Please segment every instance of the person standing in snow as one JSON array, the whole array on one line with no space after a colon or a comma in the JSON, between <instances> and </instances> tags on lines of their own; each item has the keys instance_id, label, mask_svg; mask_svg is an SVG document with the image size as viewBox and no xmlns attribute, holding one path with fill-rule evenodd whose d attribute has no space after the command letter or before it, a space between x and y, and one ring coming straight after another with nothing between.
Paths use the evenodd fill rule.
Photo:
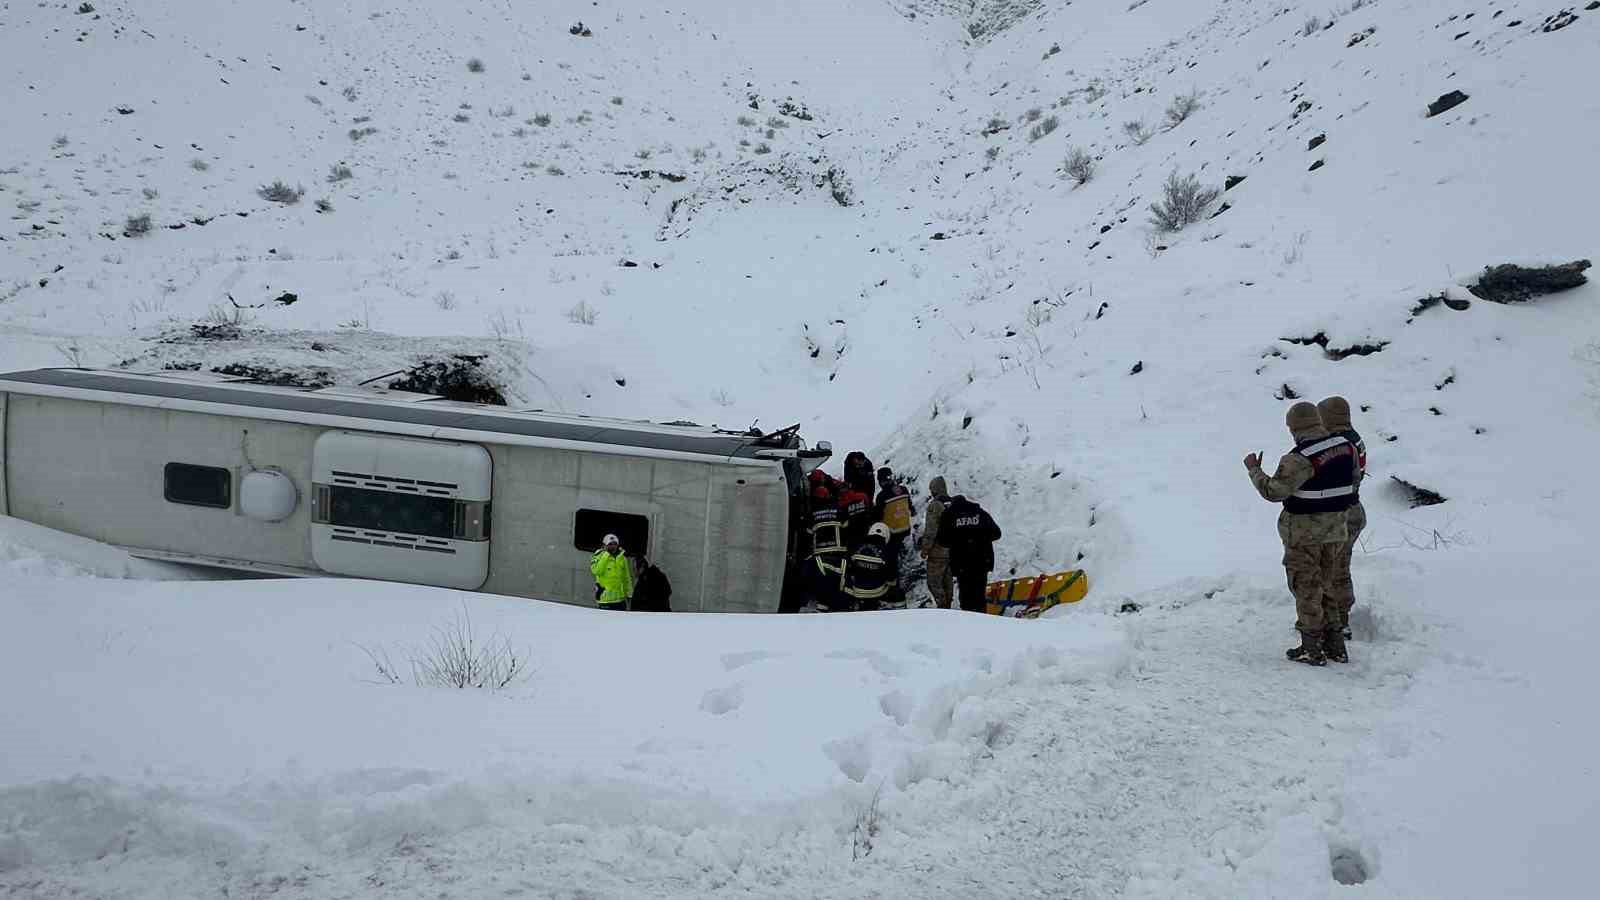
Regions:
<instances>
[{"instance_id":1,"label":"person standing in snow","mask_svg":"<svg viewBox=\"0 0 1600 900\"><path fill-rule=\"evenodd\" d=\"M1285 420L1296 446L1282 457L1274 474L1269 476L1262 470L1260 452L1247 455L1243 460L1251 481L1263 500L1283 504L1278 522L1288 586L1295 599L1301 645L1286 651L1287 659L1315 666L1325 665L1329 654L1344 659L1344 640L1332 588L1336 579L1339 554L1347 539L1346 512L1355 499L1356 449L1346 438L1328 434L1315 405L1301 401L1290 407Z\"/></svg>"},{"instance_id":2,"label":"person standing in snow","mask_svg":"<svg viewBox=\"0 0 1600 900\"><path fill-rule=\"evenodd\" d=\"M846 547L854 547L864 539L869 528L876 521L875 512L871 499L871 494L846 483L839 492L838 503L840 519L843 524L843 538Z\"/></svg>"},{"instance_id":3,"label":"person standing in snow","mask_svg":"<svg viewBox=\"0 0 1600 900\"><path fill-rule=\"evenodd\" d=\"M861 493L871 497L874 491L874 468L870 459L862 451L853 451L846 455L843 466L843 480L846 485Z\"/></svg>"},{"instance_id":4,"label":"person standing in snow","mask_svg":"<svg viewBox=\"0 0 1600 900\"><path fill-rule=\"evenodd\" d=\"M895 605L891 599L894 594L895 569L889 557L888 544L891 532L882 522L872 524L860 544L856 546L846 562L843 580L843 590L857 609L864 611L877 610L886 605ZM898 604L903 607L903 597Z\"/></svg>"},{"instance_id":5,"label":"person standing in snow","mask_svg":"<svg viewBox=\"0 0 1600 900\"><path fill-rule=\"evenodd\" d=\"M891 469L886 466L877 470L879 489L875 502L876 519L887 527L889 534L887 547L891 564L897 574L897 587L899 576L906 538L910 534L915 513L909 490L895 479Z\"/></svg>"},{"instance_id":6,"label":"person standing in snow","mask_svg":"<svg viewBox=\"0 0 1600 900\"><path fill-rule=\"evenodd\" d=\"M619 538L613 534L607 534L603 539L603 547L592 556L590 568L598 589L597 606L603 610L626 611L628 602L633 593L633 582L630 562L622 551Z\"/></svg>"},{"instance_id":7,"label":"person standing in snow","mask_svg":"<svg viewBox=\"0 0 1600 900\"><path fill-rule=\"evenodd\" d=\"M807 591L810 601L819 612L844 611L846 604L842 589L844 562L848 549L844 539L844 528L836 495L837 483L818 469L811 473L811 517L810 534L812 542L812 552L805 565Z\"/></svg>"},{"instance_id":8,"label":"person standing in snow","mask_svg":"<svg viewBox=\"0 0 1600 900\"><path fill-rule=\"evenodd\" d=\"M942 515L950 500L944 476L934 476L928 486L930 497L926 511L923 529L918 541L918 550L927 563L927 582L930 594L938 608L949 609L953 600L954 586L949 566L949 550L937 542Z\"/></svg>"},{"instance_id":9,"label":"person standing in snow","mask_svg":"<svg viewBox=\"0 0 1600 900\"><path fill-rule=\"evenodd\" d=\"M638 560L639 575L634 585L631 600L632 611L659 612L670 612L671 584L664 572L641 555Z\"/></svg>"},{"instance_id":10,"label":"person standing in snow","mask_svg":"<svg viewBox=\"0 0 1600 900\"><path fill-rule=\"evenodd\" d=\"M1347 400L1340 396L1331 396L1317 403L1318 411L1324 426L1331 435L1345 438L1354 447L1356 468L1354 482L1353 502L1346 512L1347 536L1337 560L1337 569L1332 588L1339 612L1337 624L1344 642L1350 640L1349 616L1355 602L1351 564L1354 546L1367 523L1367 516L1359 495L1360 485L1366 474L1367 460L1365 444L1360 434L1353 428L1350 406ZM1324 648L1328 657L1338 662L1348 662L1345 648L1341 645L1337 654L1330 648Z\"/></svg>"},{"instance_id":11,"label":"person standing in snow","mask_svg":"<svg viewBox=\"0 0 1600 900\"><path fill-rule=\"evenodd\" d=\"M988 605L985 596L988 575L994 568L993 543L1002 537L1001 530L989 514L973 501L959 495L950 499L940 516L937 543L949 551L949 567L958 591L961 608L965 611L985 613Z\"/></svg>"}]
</instances>

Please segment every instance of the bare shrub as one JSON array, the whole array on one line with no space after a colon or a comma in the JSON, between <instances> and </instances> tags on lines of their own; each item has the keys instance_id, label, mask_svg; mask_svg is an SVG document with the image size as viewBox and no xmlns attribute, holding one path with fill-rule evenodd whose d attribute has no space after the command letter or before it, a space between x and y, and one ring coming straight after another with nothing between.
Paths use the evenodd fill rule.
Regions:
<instances>
[{"instance_id":1,"label":"bare shrub","mask_svg":"<svg viewBox=\"0 0 1600 900\"><path fill-rule=\"evenodd\" d=\"M257 192L262 199L286 205L292 205L298 203L304 194L304 187L298 187L292 188L280 179L259 188Z\"/></svg>"},{"instance_id":2,"label":"bare shrub","mask_svg":"<svg viewBox=\"0 0 1600 900\"><path fill-rule=\"evenodd\" d=\"M874 842L881 829L881 818L880 805L882 790L881 784L873 795L870 801L857 812L852 830L852 860L860 860L869 857L874 847Z\"/></svg>"},{"instance_id":3,"label":"bare shrub","mask_svg":"<svg viewBox=\"0 0 1600 900\"><path fill-rule=\"evenodd\" d=\"M641 148L634 153L636 158L642 161L650 159L653 154L649 148Z\"/></svg>"},{"instance_id":4,"label":"bare shrub","mask_svg":"<svg viewBox=\"0 0 1600 900\"><path fill-rule=\"evenodd\" d=\"M745 127L752 127L757 124L757 120L747 115L739 115L736 120L738 125Z\"/></svg>"},{"instance_id":5,"label":"bare shrub","mask_svg":"<svg viewBox=\"0 0 1600 900\"><path fill-rule=\"evenodd\" d=\"M159 196L159 192L153 188L146 187L141 190L141 195L148 201L155 201Z\"/></svg>"},{"instance_id":6,"label":"bare shrub","mask_svg":"<svg viewBox=\"0 0 1600 900\"><path fill-rule=\"evenodd\" d=\"M470 121L470 116L464 112L457 112L452 118L455 123L466 123Z\"/></svg>"},{"instance_id":7,"label":"bare shrub","mask_svg":"<svg viewBox=\"0 0 1600 900\"><path fill-rule=\"evenodd\" d=\"M1200 219L1207 208L1220 194L1219 189L1203 187L1194 174L1183 178L1175 169L1169 176L1163 187L1163 200L1149 205L1152 215L1149 221L1161 232L1176 231Z\"/></svg>"},{"instance_id":8,"label":"bare shrub","mask_svg":"<svg viewBox=\"0 0 1600 900\"><path fill-rule=\"evenodd\" d=\"M378 132L378 128L371 126L365 126L360 128L352 129L348 132L348 137L353 141L358 142Z\"/></svg>"},{"instance_id":9,"label":"bare shrub","mask_svg":"<svg viewBox=\"0 0 1600 900\"><path fill-rule=\"evenodd\" d=\"M624 98L619 95L611 97L610 101L612 105L621 107L620 106L624 105Z\"/></svg>"},{"instance_id":10,"label":"bare shrub","mask_svg":"<svg viewBox=\"0 0 1600 900\"><path fill-rule=\"evenodd\" d=\"M1029 131L1029 141L1036 141L1058 129L1059 123L1058 117L1052 115L1035 124Z\"/></svg>"},{"instance_id":11,"label":"bare shrub","mask_svg":"<svg viewBox=\"0 0 1600 900\"><path fill-rule=\"evenodd\" d=\"M705 147L696 147L690 149L690 157L692 161L697 163L704 162L707 158L708 153Z\"/></svg>"},{"instance_id":12,"label":"bare shrub","mask_svg":"<svg viewBox=\"0 0 1600 900\"><path fill-rule=\"evenodd\" d=\"M591 326L595 325L598 317L598 311L585 301L580 301L566 312L566 317L570 323Z\"/></svg>"},{"instance_id":13,"label":"bare shrub","mask_svg":"<svg viewBox=\"0 0 1600 900\"><path fill-rule=\"evenodd\" d=\"M566 174L563 169L555 165L548 165L545 170L547 175L556 176L562 176Z\"/></svg>"},{"instance_id":14,"label":"bare shrub","mask_svg":"<svg viewBox=\"0 0 1600 900\"><path fill-rule=\"evenodd\" d=\"M532 119L532 124L541 127L548 127L553 120L549 114L545 113L536 114Z\"/></svg>"},{"instance_id":15,"label":"bare shrub","mask_svg":"<svg viewBox=\"0 0 1600 900\"><path fill-rule=\"evenodd\" d=\"M84 15L91 14L96 10L92 3L84 2L77 7L77 14Z\"/></svg>"},{"instance_id":16,"label":"bare shrub","mask_svg":"<svg viewBox=\"0 0 1600 900\"><path fill-rule=\"evenodd\" d=\"M1025 121L1031 123L1036 122L1043 116L1043 108L1035 107L1030 109L1026 112L1024 117Z\"/></svg>"},{"instance_id":17,"label":"bare shrub","mask_svg":"<svg viewBox=\"0 0 1600 900\"><path fill-rule=\"evenodd\" d=\"M1152 136L1152 132L1143 120L1134 120L1123 123L1123 131L1134 143L1141 146L1148 142Z\"/></svg>"},{"instance_id":18,"label":"bare shrub","mask_svg":"<svg viewBox=\"0 0 1600 900\"><path fill-rule=\"evenodd\" d=\"M1164 111L1169 128L1174 128L1183 122L1202 106L1199 91L1193 91L1188 94L1176 96Z\"/></svg>"},{"instance_id":19,"label":"bare shrub","mask_svg":"<svg viewBox=\"0 0 1600 900\"><path fill-rule=\"evenodd\" d=\"M198 157L190 160L189 164L190 168L199 172L209 171L210 165L206 160Z\"/></svg>"},{"instance_id":20,"label":"bare shrub","mask_svg":"<svg viewBox=\"0 0 1600 900\"><path fill-rule=\"evenodd\" d=\"M785 129L791 126L787 119L778 116L768 117L766 124L769 129Z\"/></svg>"},{"instance_id":21,"label":"bare shrub","mask_svg":"<svg viewBox=\"0 0 1600 900\"><path fill-rule=\"evenodd\" d=\"M986 136L992 136L1011 127L1010 123L1004 118L1000 116L992 116L987 122L981 132Z\"/></svg>"},{"instance_id":22,"label":"bare shrub","mask_svg":"<svg viewBox=\"0 0 1600 900\"><path fill-rule=\"evenodd\" d=\"M1313 15L1305 20L1300 31L1301 36L1306 37L1310 36L1322 30L1323 23L1320 17Z\"/></svg>"},{"instance_id":23,"label":"bare shrub","mask_svg":"<svg viewBox=\"0 0 1600 900\"><path fill-rule=\"evenodd\" d=\"M1079 147L1075 147L1070 149L1065 159L1063 167L1066 174L1074 180L1077 185L1087 184L1093 177L1096 165L1093 156L1087 151Z\"/></svg>"},{"instance_id":24,"label":"bare shrub","mask_svg":"<svg viewBox=\"0 0 1600 900\"><path fill-rule=\"evenodd\" d=\"M52 143L52 147L58 150L66 148L70 143L70 139L66 134L56 136Z\"/></svg>"},{"instance_id":25,"label":"bare shrub","mask_svg":"<svg viewBox=\"0 0 1600 900\"><path fill-rule=\"evenodd\" d=\"M353 173L351 167L343 163L339 163L330 167L330 171L326 179L330 183L336 183L352 179Z\"/></svg>"},{"instance_id":26,"label":"bare shrub","mask_svg":"<svg viewBox=\"0 0 1600 900\"><path fill-rule=\"evenodd\" d=\"M477 58L471 58L466 62L466 67L469 72L476 74L482 74L485 70L485 65L481 59Z\"/></svg>"},{"instance_id":27,"label":"bare shrub","mask_svg":"<svg viewBox=\"0 0 1600 900\"><path fill-rule=\"evenodd\" d=\"M772 148L767 143L763 142L758 144L754 147L753 152L758 155L764 155L772 152Z\"/></svg>"},{"instance_id":28,"label":"bare shrub","mask_svg":"<svg viewBox=\"0 0 1600 900\"><path fill-rule=\"evenodd\" d=\"M481 641L474 631L470 616L464 604L462 609L450 622L436 627L424 645L407 649L405 655L410 668L412 682L419 687L426 687L499 691L529 677L527 652L517 650L507 638L497 633ZM379 684L402 684L405 680L386 649L356 645L368 656Z\"/></svg>"},{"instance_id":29,"label":"bare shrub","mask_svg":"<svg viewBox=\"0 0 1600 900\"><path fill-rule=\"evenodd\" d=\"M138 237L146 235L152 230L152 217L147 212L131 216L125 220L124 235L130 237Z\"/></svg>"},{"instance_id":30,"label":"bare shrub","mask_svg":"<svg viewBox=\"0 0 1600 900\"><path fill-rule=\"evenodd\" d=\"M346 86L341 93L344 98L349 102L353 102L357 100L359 95L357 89L353 86Z\"/></svg>"},{"instance_id":31,"label":"bare shrub","mask_svg":"<svg viewBox=\"0 0 1600 900\"><path fill-rule=\"evenodd\" d=\"M330 213L335 209L330 199L322 198L315 201L314 205L317 213Z\"/></svg>"},{"instance_id":32,"label":"bare shrub","mask_svg":"<svg viewBox=\"0 0 1600 900\"><path fill-rule=\"evenodd\" d=\"M996 160L1000 154L1001 150L1000 146L991 146L986 149L985 153L986 159L992 162Z\"/></svg>"},{"instance_id":33,"label":"bare shrub","mask_svg":"<svg viewBox=\"0 0 1600 900\"><path fill-rule=\"evenodd\" d=\"M435 305L441 310L447 311L454 310L458 304L456 296L451 292L447 290L440 290L433 298Z\"/></svg>"},{"instance_id":34,"label":"bare shrub","mask_svg":"<svg viewBox=\"0 0 1600 900\"><path fill-rule=\"evenodd\" d=\"M520 139L528 137L530 132L526 127L518 126L511 131L512 136Z\"/></svg>"}]
</instances>

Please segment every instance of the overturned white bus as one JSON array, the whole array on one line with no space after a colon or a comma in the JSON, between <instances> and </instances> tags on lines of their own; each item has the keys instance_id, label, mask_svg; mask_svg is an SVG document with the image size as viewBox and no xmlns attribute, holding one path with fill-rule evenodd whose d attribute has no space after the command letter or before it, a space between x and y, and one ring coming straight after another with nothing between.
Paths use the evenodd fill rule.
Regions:
<instances>
[{"instance_id":1,"label":"overturned white bus","mask_svg":"<svg viewBox=\"0 0 1600 900\"><path fill-rule=\"evenodd\" d=\"M798 591L805 475L830 455L826 443L809 450L794 428L766 435L515 410L452 401L430 395L363 387L299 388L266 385L210 373L44 369L0 375L0 513L112 544L136 556L276 575L335 575L398 581L584 604L594 602L588 560L606 533L619 534L628 553L645 553L672 578L674 610L776 612L786 591Z\"/></svg>"}]
</instances>

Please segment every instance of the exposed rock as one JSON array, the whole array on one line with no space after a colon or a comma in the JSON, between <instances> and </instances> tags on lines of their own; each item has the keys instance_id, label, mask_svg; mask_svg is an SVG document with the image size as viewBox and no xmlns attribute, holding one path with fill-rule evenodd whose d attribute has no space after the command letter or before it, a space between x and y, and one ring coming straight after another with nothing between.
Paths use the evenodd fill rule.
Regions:
<instances>
[{"instance_id":1,"label":"exposed rock","mask_svg":"<svg viewBox=\"0 0 1600 900\"><path fill-rule=\"evenodd\" d=\"M1551 33L1562 29L1576 22L1578 18L1571 9L1565 9L1546 18L1541 27L1542 33Z\"/></svg>"},{"instance_id":2,"label":"exposed rock","mask_svg":"<svg viewBox=\"0 0 1600 900\"><path fill-rule=\"evenodd\" d=\"M1325 165L1325 160L1319 159L1312 164L1307 170L1313 172L1321 168Z\"/></svg>"},{"instance_id":3,"label":"exposed rock","mask_svg":"<svg viewBox=\"0 0 1600 900\"><path fill-rule=\"evenodd\" d=\"M1230 203L1225 202L1220 205L1218 209L1211 214L1208 218L1214 219L1232 208Z\"/></svg>"},{"instance_id":4,"label":"exposed rock","mask_svg":"<svg viewBox=\"0 0 1600 900\"><path fill-rule=\"evenodd\" d=\"M1486 268L1477 284L1467 288L1472 294L1483 300L1499 303L1511 303L1526 302L1538 296L1575 288L1588 282L1584 272L1592 263L1585 259L1563 264L1530 268L1509 264Z\"/></svg>"},{"instance_id":5,"label":"exposed rock","mask_svg":"<svg viewBox=\"0 0 1600 900\"><path fill-rule=\"evenodd\" d=\"M241 363L231 363L211 368L212 372L244 379L259 384L317 389L331 386L335 383L332 375L327 369L286 367Z\"/></svg>"},{"instance_id":6,"label":"exposed rock","mask_svg":"<svg viewBox=\"0 0 1600 900\"><path fill-rule=\"evenodd\" d=\"M1376 27L1369 27L1363 31L1352 34L1347 43L1347 49L1355 46L1373 35L1377 31Z\"/></svg>"},{"instance_id":7,"label":"exposed rock","mask_svg":"<svg viewBox=\"0 0 1600 900\"><path fill-rule=\"evenodd\" d=\"M1326 142L1326 133L1320 133L1309 140L1307 150L1314 150Z\"/></svg>"},{"instance_id":8,"label":"exposed rock","mask_svg":"<svg viewBox=\"0 0 1600 900\"><path fill-rule=\"evenodd\" d=\"M1131 375L1135 375L1140 374L1143 370L1143 365L1142 360L1136 362L1131 369L1129 373Z\"/></svg>"},{"instance_id":9,"label":"exposed rock","mask_svg":"<svg viewBox=\"0 0 1600 900\"><path fill-rule=\"evenodd\" d=\"M1226 176L1224 184L1224 190L1227 191L1244 182L1247 176Z\"/></svg>"},{"instance_id":10,"label":"exposed rock","mask_svg":"<svg viewBox=\"0 0 1600 900\"><path fill-rule=\"evenodd\" d=\"M1428 106L1428 117L1431 118L1456 107L1468 100L1470 96L1458 90L1453 90L1442 95Z\"/></svg>"}]
</instances>

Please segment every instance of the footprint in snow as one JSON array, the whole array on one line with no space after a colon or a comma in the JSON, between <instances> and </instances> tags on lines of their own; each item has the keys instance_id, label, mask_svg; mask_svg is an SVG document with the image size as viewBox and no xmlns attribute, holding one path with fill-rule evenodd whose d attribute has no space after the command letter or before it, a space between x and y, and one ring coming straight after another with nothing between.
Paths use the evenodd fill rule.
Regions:
<instances>
[{"instance_id":1,"label":"footprint in snow","mask_svg":"<svg viewBox=\"0 0 1600 900\"><path fill-rule=\"evenodd\" d=\"M744 692L742 684L735 684L727 687L711 689L705 692L700 703L700 710L715 715L721 716L738 709L744 701Z\"/></svg>"},{"instance_id":2,"label":"footprint in snow","mask_svg":"<svg viewBox=\"0 0 1600 900\"><path fill-rule=\"evenodd\" d=\"M728 653L721 655L721 661L725 671L732 671L750 664L768 659L778 658L788 654L764 650L753 650L744 652Z\"/></svg>"},{"instance_id":3,"label":"footprint in snow","mask_svg":"<svg viewBox=\"0 0 1600 900\"><path fill-rule=\"evenodd\" d=\"M878 651L869 649L836 650L827 654L827 658L851 660L855 659L864 660L876 671L884 677L895 678L902 676L906 670L904 664Z\"/></svg>"}]
</instances>

